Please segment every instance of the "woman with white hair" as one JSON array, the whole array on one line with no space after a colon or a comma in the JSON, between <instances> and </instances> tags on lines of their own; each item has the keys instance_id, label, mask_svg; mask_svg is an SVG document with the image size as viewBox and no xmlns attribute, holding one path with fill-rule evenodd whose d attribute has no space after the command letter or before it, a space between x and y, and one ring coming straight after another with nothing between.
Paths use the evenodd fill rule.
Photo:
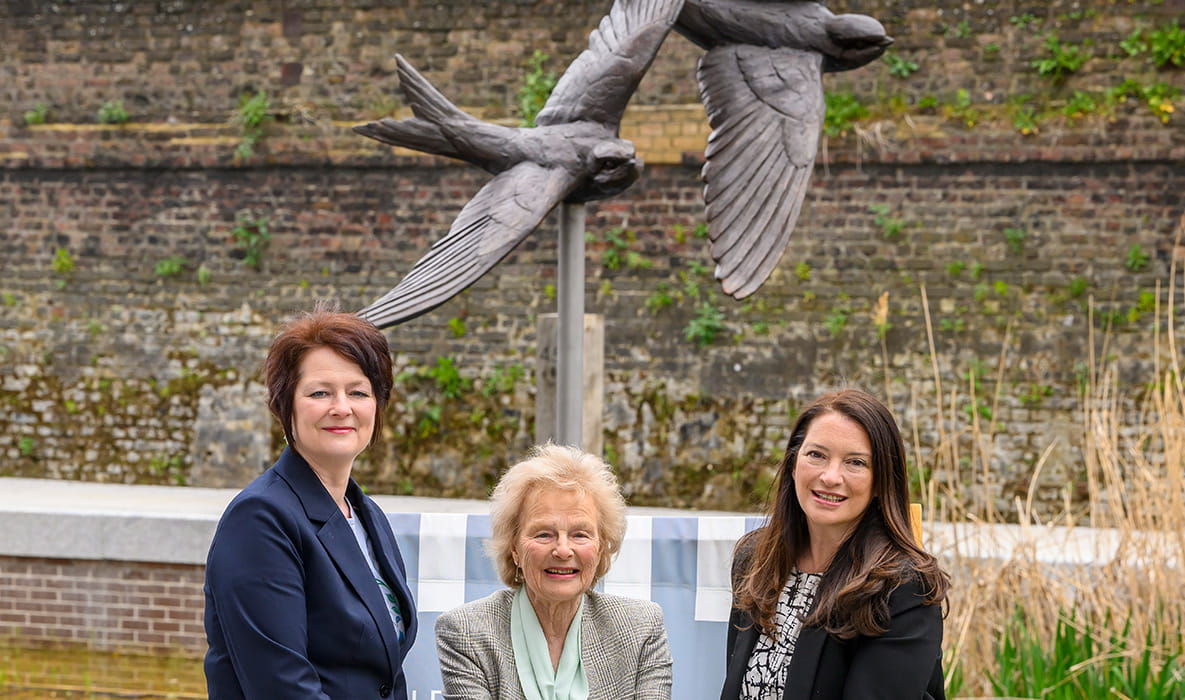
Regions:
<instances>
[{"instance_id":1,"label":"woman with white hair","mask_svg":"<svg viewBox=\"0 0 1185 700\"><path fill-rule=\"evenodd\" d=\"M622 542L626 524L624 502L615 476L603 460L574 448L546 445L506 471L493 493L491 506L492 536L488 549L500 576L508 588L445 613L437 619L436 634L445 698L452 700L622 700L668 700L671 696L671 661L661 608L655 603L592 591L594 585L607 571Z\"/></svg>"}]
</instances>

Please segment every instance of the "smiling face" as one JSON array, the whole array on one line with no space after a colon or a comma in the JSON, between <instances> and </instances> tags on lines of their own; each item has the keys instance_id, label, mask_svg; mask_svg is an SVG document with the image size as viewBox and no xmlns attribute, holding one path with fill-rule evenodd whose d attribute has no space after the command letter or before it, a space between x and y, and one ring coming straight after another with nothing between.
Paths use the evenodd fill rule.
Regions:
<instances>
[{"instance_id":1,"label":"smiling face","mask_svg":"<svg viewBox=\"0 0 1185 700\"><path fill-rule=\"evenodd\" d=\"M327 347L318 347L307 352L300 363L299 376L293 399L292 432L296 451L315 467L329 469L350 468L356 456L367 447L374 429L376 402L370 382L357 364Z\"/></svg>"},{"instance_id":2,"label":"smiling face","mask_svg":"<svg viewBox=\"0 0 1185 700\"><path fill-rule=\"evenodd\" d=\"M515 563L522 569L524 584L533 602L539 601L549 605L558 605L577 601L594 584L600 557L600 544L597 512L592 498L575 492L540 487L526 497L519 521L519 533L513 554Z\"/></svg>"},{"instance_id":3,"label":"smiling face","mask_svg":"<svg viewBox=\"0 0 1185 700\"><path fill-rule=\"evenodd\" d=\"M861 425L847 416L834 412L826 412L813 419L807 429L803 443L797 453L793 475L798 502L804 513L812 540L824 539L835 542L842 540L855 527L871 502L873 485L872 454L869 437Z\"/></svg>"}]
</instances>

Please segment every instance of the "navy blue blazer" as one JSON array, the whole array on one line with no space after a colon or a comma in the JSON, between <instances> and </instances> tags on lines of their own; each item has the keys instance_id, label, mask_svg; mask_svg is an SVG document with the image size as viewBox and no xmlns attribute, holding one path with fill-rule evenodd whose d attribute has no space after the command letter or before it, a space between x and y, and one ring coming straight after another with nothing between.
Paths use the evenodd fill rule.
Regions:
<instances>
[{"instance_id":1,"label":"navy blue blazer","mask_svg":"<svg viewBox=\"0 0 1185 700\"><path fill-rule=\"evenodd\" d=\"M407 692L402 663L416 636L416 615L400 553L389 523L380 508L351 479L346 494L372 542L377 566L396 595L406 627L405 639L398 641L386 603L344 515L305 460L289 447L270 468L231 500L219 523L207 559L205 590L205 628L209 646L204 665L210 700L294 698L328 700L387 698L406 700Z\"/></svg>"},{"instance_id":2,"label":"navy blue blazer","mask_svg":"<svg viewBox=\"0 0 1185 700\"><path fill-rule=\"evenodd\" d=\"M803 627L790 660L783 700L945 700L943 671L941 666L943 626L941 605L927 605L920 581L910 580L899 585L888 597L889 619L885 634L874 637L859 636L844 641L817 627ZM730 616L727 640L726 676L720 700L738 700L750 656L760 633L748 614L734 607ZM748 553L742 544L734 559L734 583Z\"/></svg>"}]
</instances>

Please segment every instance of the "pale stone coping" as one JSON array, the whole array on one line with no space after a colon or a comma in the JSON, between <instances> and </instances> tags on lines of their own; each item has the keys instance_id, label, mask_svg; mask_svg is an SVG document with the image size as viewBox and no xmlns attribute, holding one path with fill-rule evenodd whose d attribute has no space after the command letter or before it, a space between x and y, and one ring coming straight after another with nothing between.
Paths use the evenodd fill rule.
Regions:
<instances>
[{"instance_id":1,"label":"pale stone coping","mask_svg":"<svg viewBox=\"0 0 1185 700\"><path fill-rule=\"evenodd\" d=\"M33 557L194 564L203 564L220 514L239 489L112 484L44 479L0 478L0 556ZM387 513L488 513L487 501L400 496L374 495L375 502ZM630 515L736 515L732 513L637 507L629 509Z\"/></svg>"}]
</instances>

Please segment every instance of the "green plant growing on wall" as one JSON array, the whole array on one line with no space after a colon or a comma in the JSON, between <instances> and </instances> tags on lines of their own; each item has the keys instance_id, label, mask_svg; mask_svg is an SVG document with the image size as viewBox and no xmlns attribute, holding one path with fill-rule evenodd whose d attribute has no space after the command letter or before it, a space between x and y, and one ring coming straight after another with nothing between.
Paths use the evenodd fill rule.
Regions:
<instances>
[{"instance_id":1,"label":"green plant growing on wall","mask_svg":"<svg viewBox=\"0 0 1185 700\"><path fill-rule=\"evenodd\" d=\"M1019 396L1019 400L1022 405L1030 409L1039 407L1044 400L1053 394L1053 386L1031 382L1027 386L1024 392Z\"/></svg>"},{"instance_id":2,"label":"green plant growing on wall","mask_svg":"<svg viewBox=\"0 0 1185 700\"><path fill-rule=\"evenodd\" d=\"M1046 34L1045 40L1046 56L1035 59L1031 62L1032 67L1036 69L1038 74L1051 80L1056 84L1062 82L1070 75L1078 71L1090 57L1088 52L1085 48L1089 43L1080 45L1062 42L1054 33Z\"/></svg>"},{"instance_id":3,"label":"green plant growing on wall","mask_svg":"<svg viewBox=\"0 0 1185 700\"><path fill-rule=\"evenodd\" d=\"M179 256L170 256L157 262L154 267L154 273L158 276L164 278L170 278L175 277L181 273L185 268L187 264L186 258Z\"/></svg>"},{"instance_id":4,"label":"green plant growing on wall","mask_svg":"<svg viewBox=\"0 0 1185 700\"><path fill-rule=\"evenodd\" d=\"M38 102L33 109L26 111L24 115L24 123L29 126L45 124L48 119L49 106L43 102Z\"/></svg>"},{"instance_id":5,"label":"green plant growing on wall","mask_svg":"<svg viewBox=\"0 0 1185 700\"><path fill-rule=\"evenodd\" d=\"M17 297L13 294L5 290L0 296L2 300L3 305L10 307L17 305Z\"/></svg>"},{"instance_id":6,"label":"green plant growing on wall","mask_svg":"<svg viewBox=\"0 0 1185 700\"><path fill-rule=\"evenodd\" d=\"M1026 103L1033 98L1028 95L1022 95L1009 101L1007 108L1007 114L1015 130L1024 135L1031 135L1039 132L1038 116L1035 108Z\"/></svg>"},{"instance_id":7,"label":"green plant growing on wall","mask_svg":"<svg viewBox=\"0 0 1185 700\"><path fill-rule=\"evenodd\" d=\"M1147 51L1148 47L1147 41L1144 37L1142 29L1136 28L1129 35L1119 42L1119 46L1129 57L1135 57Z\"/></svg>"},{"instance_id":8,"label":"green plant growing on wall","mask_svg":"<svg viewBox=\"0 0 1185 700\"><path fill-rule=\"evenodd\" d=\"M425 370L424 374L433 380L438 391L447 398L454 399L459 398L471 388L471 382L462 376L451 358L444 356L438 356L435 367Z\"/></svg>"},{"instance_id":9,"label":"green plant growing on wall","mask_svg":"<svg viewBox=\"0 0 1185 700\"><path fill-rule=\"evenodd\" d=\"M1140 292L1137 304L1128 309L1125 319L1128 324L1135 324L1145 315L1151 313L1155 310L1156 302L1156 298L1155 293L1145 290Z\"/></svg>"},{"instance_id":10,"label":"green plant growing on wall","mask_svg":"<svg viewBox=\"0 0 1185 700\"><path fill-rule=\"evenodd\" d=\"M253 218L249 214L241 213L238 220L238 224L231 230L231 234L237 245L244 253L243 262L249 266L259 270L263 257L263 253L271 239L270 224L268 217L263 215Z\"/></svg>"},{"instance_id":11,"label":"green plant growing on wall","mask_svg":"<svg viewBox=\"0 0 1185 700\"><path fill-rule=\"evenodd\" d=\"M54 256L51 262L51 269L60 277L55 280L55 285L59 290L65 287L75 268L75 262L73 257L67 248L60 247L55 250Z\"/></svg>"},{"instance_id":12,"label":"green plant growing on wall","mask_svg":"<svg viewBox=\"0 0 1185 700\"><path fill-rule=\"evenodd\" d=\"M710 345L723 333L727 330L722 312L706 298L696 307L696 311L684 331L685 338L696 344L700 349Z\"/></svg>"},{"instance_id":13,"label":"green plant growing on wall","mask_svg":"<svg viewBox=\"0 0 1185 700\"><path fill-rule=\"evenodd\" d=\"M973 105L969 91L959 87L952 102L943 105L943 111L945 118L960 121L966 128L971 128L978 124L983 115L981 111Z\"/></svg>"},{"instance_id":14,"label":"green plant growing on wall","mask_svg":"<svg viewBox=\"0 0 1185 700\"><path fill-rule=\"evenodd\" d=\"M939 329L943 331L959 333L965 329L965 320L961 317L947 318L949 317L944 317L939 320Z\"/></svg>"},{"instance_id":15,"label":"green plant growing on wall","mask_svg":"<svg viewBox=\"0 0 1185 700\"><path fill-rule=\"evenodd\" d=\"M1076 299L1081 297L1086 292L1090 285L1089 279L1079 276L1071 280L1068 285L1068 292L1070 297Z\"/></svg>"},{"instance_id":16,"label":"green plant growing on wall","mask_svg":"<svg viewBox=\"0 0 1185 700\"><path fill-rule=\"evenodd\" d=\"M519 381L526 377L526 370L520 363L514 363L509 365L496 367L490 377L483 385L481 394L488 398L498 394L503 394L512 392Z\"/></svg>"},{"instance_id":17,"label":"green plant growing on wall","mask_svg":"<svg viewBox=\"0 0 1185 700\"><path fill-rule=\"evenodd\" d=\"M1010 16L1010 23L1020 29L1024 29L1040 25L1043 20L1028 12L1017 16Z\"/></svg>"},{"instance_id":18,"label":"green plant growing on wall","mask_svg":"<svg viewBox=\"0 0 1185 700\"><path fill-rule=\"evenodd\" d=\"M122 100L111 100L104 103L99 109L96 116L98 122L102 124L121 124L125 123L129 120L129 116L123 105Z\"/></svg>"},{"instance_id":19,"label":"green plant growing on wall","mask_svg":"<svg viewBox=\"0 0 1185 700\"><path fill-rule=\"evenodd\" d=\"M890 208L887 204L874 204L869 206L869 212L876 214L874 221L875 225L880 228L883 238L890 240L894 240L898 238L906 224L905 220L898 218L889 216Z\"/></svg>"},{"instance_id":20,"label":"green plant growing on wall","mask_svg":"<svg viewBox=\"0 0 1185 700\"><path fill-rule=\"evenodd\" d=\"M810 264L804 261L799 261L795 267L795 272L796 278L800 281L805 282L810 280L812 269Z\"/></svg>"},{"instance_id":21,"label":"green plant growing on wall","mask_svg":"<svg viewBox=\"0 0 1185 700\"><path fill-rule=\"evenodd\" d=\"M35 447L35 443L32 437L28 436L22 436L17 441L17 446L19 454L23 457L28 457L33 454Z\"/></svg>"},{"instance_id":22,"label":"green plant growing on wall","mask_svg":"<svg viewBox=\"0 0 1185 700\"><path fill-rule=\"evenodd\" d=\"M270 105L268 94L261 90L252 95L245 93L240 96L239 106L235 118L240 130L240 142L236 147L234 154L236 161L245 160L253 156L256 147L262 139L266 122L271 118L269 112Z\"/></svg>"},{"instance_id":23,"label":"green plant growing on wall","mask_svg":"<svg viewBox=\"0 0 1185 700\"><path fill-rule=\"evenodd\" d=\"M537 114L541 111L559 79L553 71L547 71L543 68L549 60L549 55L536 49L528 61L527 70L523 77L517 96L517 100L520 117L520 126L527 127L534 127Z\"/></svg>"},{"instance_id":24,"label":"green plant growing on wall","mask_svg":"<svg viewBox=\"0 0 1185 700\"><path fill-rule=\"evenodd\" d=\"M835 306L832 311L824 321L824 325L832 337L838 337L846 326L852 311L850 303L850 299L847 294L841 293Z\"/></svg>"},{"instance_id":25,"label":"green plant growing on wall","mask_svg":"<svg viewBox=\"0 0 1185 700\"><path fill-rule=\"evenodd\" d=\"M1125 268L1131 272L1138 272L1144 269L1148 264L1150 258L1147 252L1145 252L1140 244L1134 243L1127 249L1124 264Z\"/></svg>"},{"instance_id":26,"label":"green plant growing on wall","mask_svg":"<svg viewBox=\"0 0 1185 700\"><path fill-rule=\"evenodd\" d=\"M601 258L603 267L609 270L617 271L623 267L630 269L647 269L653 267L653 262L647 259L639 253L630 248L637 240L635 232L618 227L614 227L604 234L606 248ZM592 234L586 234L586 240L593 240Z\"/></svg>"},{"instance_id":27,"label":"green plant growing on wall","mask_svg":"<svg viewBox=\"0 0 1185 700\"><path fill-rule=\"evenodd\" d=\"M1086 116L1094 113L1098 110L1100 105L1093 94L1079 90L1075 90L1071 96L1066 102L1061 111L1070 123L1072 123Z\"/></svg>"},{"instance_id":28,"label":"green plant growing on wall","mask_svg":"<svg viewBox=\"0 0 1185 700\"><path fill-rule=\"evenodd\" d=\"M946 264L945 268L948 274L952 277L959 277L965 268L965 262L957 260Z\"/></svg>"},{"instance_id":29,"label":"green plant growing on wall","mask_svg":"<svg viewBox=\"0 0 1185 700\"><path fill-rule=\"evenodd\" d=\"M833 338L838 336L846 326L850 312L844 308L836 308L827 317L824 322L825 327Z\"/></svg>"},{"instance_id":30,"label":"green plant growing on wall","mask_svg":"<svg viewBox=\"0 0 1185 700\"><path fill-rule=\"evenodd\" d=\"M972 264L970 270L970 276L974 279L978 279L982 276L984 269L984 264L977 261Z\"/></svg>"},{"instance_id":31,"label":"green plant growing on wall","mask_svg":"<svg viewBox=\"0 0 1185 700\"><path fill-rule=\"evenodd\" d=\"M465 319L458 317L449 318L447 325L454 338L463 338L466 334L466 328Z\"/></svg>"},{"instance_id":32,"label":"green plant growing on wall","mask_svg":"<svg viewBox=\"0 0 1185 700\"><path fill-rule=\"evenodd\" d=\"M1098 16L1097 10L1091 9L1076 9L1059 16L1059 19L1073 21L1077 22L1082 20L1091 19Z\"/></svg>"},{"instance_id":33,"label":"green plant growing on wall","mask_svg":"<svg viewBox=\"0 0 1185 700\"><path fill-rule=\"evenodd\" d=\"M1147 42L1148 48L1153 64L1158 68L1163 68L1169 65L1180 67L1185 65L1185 31L1175 19L1172 24L1158 28L1149 32Z\"/></svg>"},{"instance_id":34,"label":"green plant growing on wall","mask_svg":"<svg viewBox=\"0 0 1185 700\"><path fill-rule=\"evenodd\" d=\"M977 359L972 362L966 373L967 382L970 390L974 397L974 402L964 403L963 410L968 417L968 421L972 421L977 414L981 419L992 420L992 409L985 397L981 379L987 375L987 367Z\"/></svg>"},{"instance_id":35,"label":"green plant growing on wall","mask_svg":"<svg viewBox=\"0 0 1185 700\"><path fill-rule=\"evenodd\" d=\"M883 60L887 64L889 74L895 78L906 79L919 69L919 65L915 62L903 58L895 53L885 53Z\"/></svg>"},{"instance_id":36,"label":"green plant growing on wall","mask_svg":"<svg viewBox=\"0 0 1185 700\"><path fill-rule=\"evenodd\" d=\"M949 29L948 34L953 37L962 39L969 38L972 33L972 29L968 20L964 19L954 26Z\"/></svg>"},{"instance_id":37,"label":"green plant growing on wall","mask_svg":"<svg viewBox=\"0 0 1185 700\"><path fill-rule=\"evenodd\" d=\"M211 270L203 263L198 268L196 273L199 284L204 287L210 282L212 275Z\"/></svg>"},{"instance_id":38,"label":"green plant growing on wall","mask_svg":"<svg viewBox=\"0 0 1185 700\"><path fill-rule=\"evenodd\" d=\"M181 455L159 455L152 458L147 464L148 472L155 476L166 478L175 485L182 486L186 485L187 480Z\"/></svg>"},{"instance_id":39,"label":"green plant growing on wall","mask_svg":"<svg viewBox=\"0 0 1185 700\"><path fill-rule=\"evenodd\" d=\"M832 92L825 93L826 111L824 119L823 131L827 136L837 138L842 136L852 129L855 122L868 116L868 110L852 92Z\"/></svg>"},{"instance_id":40,"label":"green plant growing on wall","mask_svg":"<svg viewBox=\"0 0 1185 700\"><path fill-rule=\"evenodd\" d=\"M1004 228L1003 234L1011 253L1015 255L1021 255L1024 251L1024 245L1027 234L1023 229L1012 227Z\"/></svg>"},{"instance_id":41,"label":"green plant growing on wall","mask_svg":"<svg viewBox=\"0 0 1185 700\"><path fill-rule=\"evenodd\" d=\"M1140 87L1137 96L1143 100L1150 111L1163 123L1168 123L1175 110L1174 100L1182 94L1179 88L1162 82Z\"/></svg>"},{"instance_id":42,"label":"green plant growing on wall","mask_svg":"<svg viewBox=\"0 0 1185 700\"><path fill-rule=\"evenodd\" d=\"M991 289L990 285L982 282L976 284L973 290L973 297L977 303L981 303L985 301Z\"/></svg>"},{"instance_id":43,"label":"green plant growing on wall","mask_svg":"<svg viewBox=\"0 0 1185 700\"><path fill-rule=\"evenodd\" d=\"M654 292L647 297L644 304L651 314L656 314L660 311L673 305L675 301L670 289L670 285L666 282L660 282L657 286Z\"/></svg>"}]
</instances>

